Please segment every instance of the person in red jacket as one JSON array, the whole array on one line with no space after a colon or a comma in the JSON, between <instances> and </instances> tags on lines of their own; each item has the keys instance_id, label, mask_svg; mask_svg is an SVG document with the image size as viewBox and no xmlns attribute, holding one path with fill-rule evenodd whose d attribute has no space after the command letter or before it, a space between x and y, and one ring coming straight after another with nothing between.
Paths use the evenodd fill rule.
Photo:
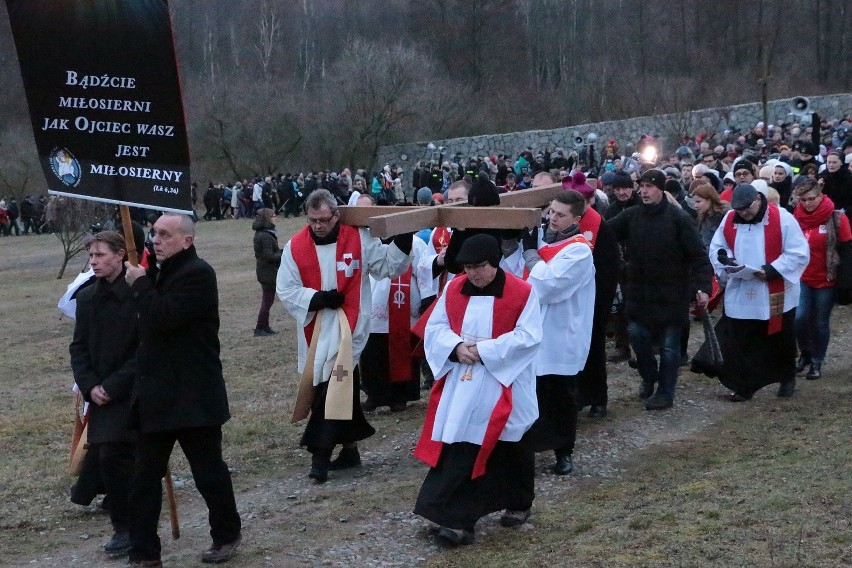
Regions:
<instances>
[{"instance_id":1,"label":"person in red jacket","mask_svg":"<svg viewBox=\"0 0 852 568\"><path fill-rule=\"evenodd\" d=\"M795 320L797 341L800 353L796 368L799 373L809 366L806 379L812 380L819 379L830 336L830 316L835 301L836 275L841 256L848 255L852 249L852 234L848 217L835 209L835 205L829 197L823 194L820 186L811 180L806 180L794 190L799 200L793 213L804 234L810 248L810 260L801 278L800 298Z\"/></svg>"}]
</instances>

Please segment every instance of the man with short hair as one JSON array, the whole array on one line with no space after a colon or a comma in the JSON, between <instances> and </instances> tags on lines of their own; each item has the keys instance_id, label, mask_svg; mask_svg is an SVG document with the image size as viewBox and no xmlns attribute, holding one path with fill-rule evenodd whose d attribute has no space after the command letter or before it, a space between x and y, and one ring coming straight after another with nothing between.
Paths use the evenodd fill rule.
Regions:
<instances>
[{"instance_id":1,"label":"man with short hair","mask_svg":"<svg viewBox=\"0 0 852 568\"><path fill-rule=\"evenodd\" d=\"M709 256L720 282L727 282L724 300L725 313L719 323L722 328L719 338L724 364L719 378L723 385L732 390L728 400L740 402L750 399L757 390L772 383L781 383L776 396L789 397L794 394L796 366L795 309L799 303L800 279L810 260L809 246L796 219L785 210L772 204L750 184L740 184L734 190L731 202L732 210L725 215L710 244Z\"/></svg>"},{"instance_id":2,"label":"man with short hair","mask_svg":"<svg viewBox=\"0 0 852 568\"><path fill-rule=\"evenodd\" d=\"M499 268L501 255L499 242L491 235L480 233L464 241L456 258L466 274L451 281L437 301L426 327L425 340L426 358L436 378L415 456L431 467L420 489L414 512L439 525L436 537L449 544L471 544L474 540L474 526L478 519L494 511L505 510L500 524L509 527L519 526L529 518L534 495L535 456L525 435L538 416L536 399L534 362L542 336L542 323L538 298L531 285Z\"/></svg>"},{"instance_id":3,"label":"man with short hair","mask_svg":"<svg viewBox=\"0 0 852 568\"><path fill-rule=\"evenodd\" d=\"M693 297L698 305L706 305L711 287L712 270L693 220L676 205L672 205L665 196L665 173L652 168L641 175L639 182L641 205L627 209L609 221L619 241L625 242L628 250L625 298L630 340L637 357L637 365L642 380L639 393L647 410L661 410L672 406L680 361L680 338L683 327L689 320L689 305ZM652 350L659 345L660 358L658 363Z\"/></svg>"},{"instance_id":4,"label":"man with short hair","mask_svg":"<svg viewBox=\"0 0 852 568\"><path fill-rule=\"evenodd\" d=\"M318 189L308 195L305 205L308 224L285 245L277 278L277 292L285 308L296 321L298 348L298 370L302 375L303 385L296 405L311 413L300 443L313 455L309 477L321 484L328 480L328 470L353 467L361 463L357 442L371 436L375 431L365 419L360 405L358 379L349 373L360 357L368 338L372 299L369 275L380 279L399 276L409 266L413 232L395 237L392 244L386 245L363 229L341 224L337 201L328 190ZM336 444L344 447L333 463L330 458ZM350 417L346 419L325 418L327 414ZM351 347L351 360L346 354Z\"/></svg>"},{"instance_id":5,"label":"man with short hair","mask_svg":"<svg viewBox=\"0 0 852 568\"><path fill-rule=\"evenodd\" d=\"M153 247L156 258L147 269L126 264L126 278L138 312L140 342L137 357L139 371L131 404L131 422L139 431L134 477L131 483L131 566L160 566L160 540L156 531L162 504L161 479L165 476L169 459L175 443L179 443L190 465L195 483L208 508L213 544L200 558L205 563L225 562L234 555L241 541L241 521L237 511L230 473L222 457L222 425L230 418L227 395L220 358L218 296L216 275L212 267L198 256L194 245L195 229L192 219L185 215L166 213L153 226Z\"/></svg>"},{"instance_id":6,"label":"man with short hair","mask_svg":"<svg viewBox=\"0 0 852 568\"><path fill-rule=\"evenodd\" d=\"M573 189L557 194L549 207L549 219L545 227L523 232L521 247L503 262L533 286L541 306L543 324L543 338L536 360L536 392L540 415L530 431L530 441L537 452L554 450L556 461L551 469L558 475L566 475L573 470L572 456L575 444L578 406L577 397L577 376L586 364L593 338L593 326L596 291L595 281L596 271L590 243L581 231L581 220L587 209L587 200Z\"/></svg>"}]
</instances>

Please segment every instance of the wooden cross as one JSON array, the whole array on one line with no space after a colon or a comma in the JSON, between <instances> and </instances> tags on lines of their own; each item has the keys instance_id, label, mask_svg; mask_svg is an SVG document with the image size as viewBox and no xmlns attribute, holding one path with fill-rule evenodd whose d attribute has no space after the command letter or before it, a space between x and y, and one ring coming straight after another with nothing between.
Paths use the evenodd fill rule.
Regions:
<instances>
[{"instance_id":1,"label":"wooden cross","mask_svg":"<svg viewBox=\"0 0 852 568\"><path fill-rule=\"evenodd\" d=\"M336 378L337 382L342 382L348 375L348 371L341 365L337 365L337 367L332 371L331 376Z\"/></svg>"},{"instance_id":2,"label":"wooden cross","mask_svg":"<svg viewBox=\"0 0 852 568\"><path fill-rule=\"evenodd\" d=\"M348 225L369 227L372 236L380 238L388 238L398 234L414 232L424 228L443 226L459 229L469 228L488 229L517 229L538 227L541 222L541 208L549 204L555 196L563 190L561 183L526 189L500 195L500 206L492 207L469 207L466 202L433 206L340 206L340 222Z\"/></svg>"}]
</instances>

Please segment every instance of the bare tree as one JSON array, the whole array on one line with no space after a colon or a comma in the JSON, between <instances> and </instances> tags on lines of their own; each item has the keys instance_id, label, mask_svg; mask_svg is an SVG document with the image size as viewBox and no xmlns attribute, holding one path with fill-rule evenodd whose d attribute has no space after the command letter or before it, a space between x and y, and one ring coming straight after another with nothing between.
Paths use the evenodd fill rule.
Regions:
<instances>
[{"instance_id":1,"label":"bare tree","mask_svg":"<svg viewBox=\"0 0 852 568\"><path fill-rule=\"evenodd\" d=\"M268 1L264 0L261 6L260 20L257 25L258 32L256 42L254 48L261 66L266 87L269 88L271 77L271 64L275 50L279 37L281 26L281 18L276 9L270 6Z\"/></svg>"},{"instance_id":2,"label":"bare tree","mask_svg":"<svg viewBox=\"0 0 852 568\"><path fill-rule=\"evenodd\" d=\"M59 239L63 248L63 261L56 279L61 279L69 261L85 250L85 238L91 231L92 225L106 219L111 206L101 203L87 200L63 197L52 197L47 206L46 215L47 221L50 225L54 235Z\"/></svg>"}]
</instances>

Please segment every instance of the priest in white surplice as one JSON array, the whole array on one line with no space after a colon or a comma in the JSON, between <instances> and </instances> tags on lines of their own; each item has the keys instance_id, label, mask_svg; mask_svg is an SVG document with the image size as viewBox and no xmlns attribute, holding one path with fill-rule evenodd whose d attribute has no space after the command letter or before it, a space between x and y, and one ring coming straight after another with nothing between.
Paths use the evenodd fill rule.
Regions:
<instances>
[{"instance_id":1,"label":"priest in white surplice","mask_svg":"<svg viewBox=\"0 0 852 568\"><path fill-rule=\"evenodd\" d=\"M363 229L340 224L336 200L328 190L314 190L305 202L308 224L285 245L277 278L277 293L285 308L296 321L298 344L298 371L303 374L307 365L313 369L312 377L304 377L296 411L304 400L310 405L310 417L300 444L313 454L312 467L309 476L319 482L326 481L329 468L340 469L360 464L360 457L355 443L372 435L375 431L366 421L360 407L358 381L348 371L340 369L338 353L342 346L348 349L347 340L341 343L344 317L351 335L351 362L356 363L368 339L371 309L371 292L368 274L379 278L396 277L408 268L413 234L396 236L393 243L386 245ZM333 374L337 383L348 385L346 404L351 396L351 419L327 419L325 414L331 410L325 403L338 392L328 385ZM343 444L341 455L333 462L329 459L336 444ZM317 326L321 329L315 341L311 341ZM309 360L308 353L313 350L316 354ZM300 419L304 415L294 415L294 419Z\"/></svg>"},{"instance_id":2,"label":"priest in white surplice","mask_svg":"<svg viewBox=\"0 0 852 568\"><path fill-rule=\"evenodd\" d=\"M425 341L426 358L436 378L430 397L423 430L414 455L431 466L419 494L414 512L439 525L436 536L450 544L468 544L474 541L474 525L479 518L492 512L505 509L503 525L516 526L527 519L534 496L534 452L524 436L538 417L535 387L534 362L542 335L542 324L538 299L531 285L497 267L501 257L498 241L490 235L480 234L466 240L458 253L457 262L464 267L465 276L452 279L439 298L426 326Z\"/></svg>"}]
</instances>

